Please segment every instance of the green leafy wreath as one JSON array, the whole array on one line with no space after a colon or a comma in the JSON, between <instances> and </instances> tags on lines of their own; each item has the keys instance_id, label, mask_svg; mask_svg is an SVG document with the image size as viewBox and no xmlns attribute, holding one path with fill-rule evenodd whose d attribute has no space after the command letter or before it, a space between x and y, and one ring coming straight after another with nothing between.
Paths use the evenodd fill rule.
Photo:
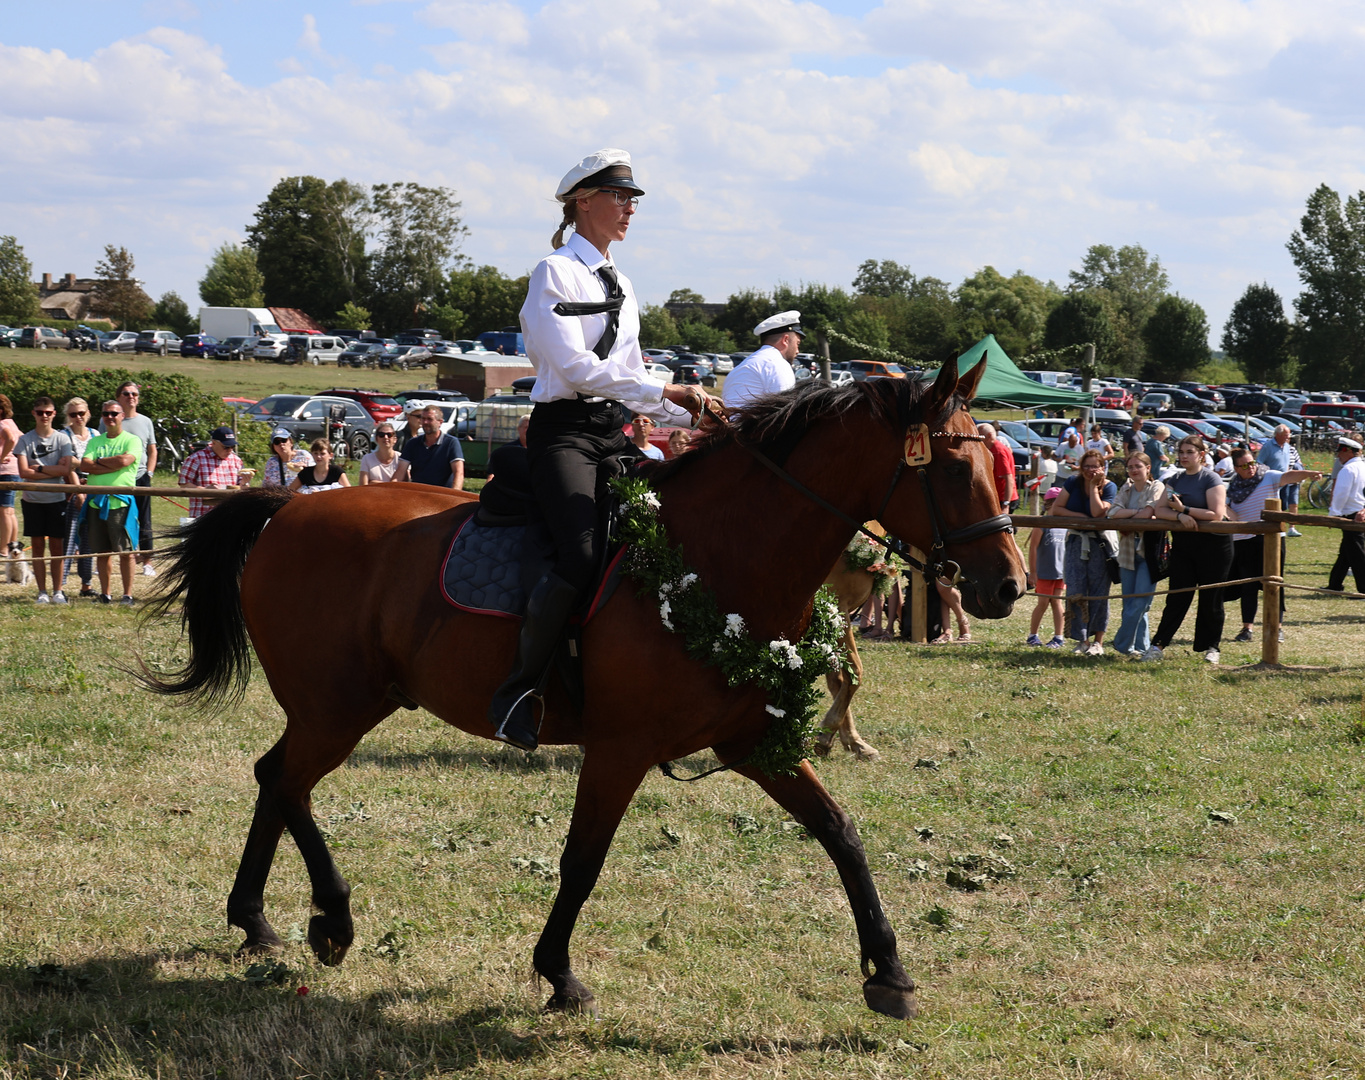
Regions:
<instances>
[{"instance_id":1,"label":"green leafy wreath","mask_svg":"<svg viewBox=\"0 0 1365 1080\"><path fill-rule=\"evenodd\" d=\"M622 569L638 584L637 596L651 596L658 602L660 622L667 631L682 634L690 657L720 669L730 685L759 684L769 693L766 711L774 718L760 743L746 761L771 776L793 774L809 754L819 699L814 680L828 670L847 670L848 659L842 647L844 635L843 617L831 593L823 587L813 600L809 626L800 641L793 643L782 638L764 643L751 637L740 614L721 614L713 595L685 565L680 549L671 542L657 515L660 504L656 494L643 479L622 478L611 481L622 503L620 537L628 546Z\"/></svg>"},{"instance_id":2,"label":"green leafy wreath","mask_svg":"<svg viewBox=\"0 0 1365 1080\"><path fill-rule=\"evenodd\" d=\"M895 581L905 569L903 562L882 545L875 542L862 533L856 533L844 551L845 566L850 572L867 571L874 575L872 590L875 597L884 598L889 595Z\"/></svg>"}]
</instances>

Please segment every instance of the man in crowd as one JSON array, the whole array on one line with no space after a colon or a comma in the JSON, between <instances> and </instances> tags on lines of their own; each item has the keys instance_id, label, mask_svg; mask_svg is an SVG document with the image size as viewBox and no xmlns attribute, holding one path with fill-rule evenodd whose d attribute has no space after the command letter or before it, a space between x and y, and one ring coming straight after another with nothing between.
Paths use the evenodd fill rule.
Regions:
<instances>
[{"instance_id":1,"label":"man in crowd","mask_svg":"<svg viewBox=\"0 0 1365 1080\"><path fill-rule=\"evenodd\" d=\"M123 430L124 412L118 401L105 401L101 409L103 432L91 438L79 467L86 474L89 491L84 511L89 518L89 544L98 555L96 565L100 583L99 604L111 604L111 553L118 553L123 605L132 606L133 539L138 533L138 508L132 497L98 492L99 487L133 487L143 450L139 437Z\"/></svg>"},{"instance_id":2,"label":"man in crowd","mask_svg":"<svg viewBox=\"0 0 1365 1080\"><path fill-rule=\"evenodd\" d=\"M1132 418L1130 430L1124 434L1123 443L1123 459L1125 463L1133 453L1145 452L1145 438L1143 434L1144 419L1140 416L1136 415Z\"/></svg>"},{"instance_id":3,"label":"man in crowd","mask_svg":"<svg viewBox=\"0 0 1365 1080\"><path fill-rule=\"evenodd\" d=\"M997 438L994 426L988 423L977 424L977 432L984 437L987 449L991 452L993 474L997 491L1001 505L1008 513L1013 513L1019 505L1013 456L1008 446Z\"/></svg>"},{"instance_id":4,"label":"man in crowd","mask_svg":"<svg viewBox=\"0 0 1365 1080\"><path fill-rule=\"evenodd\" d=\"M792 365L799 350L804 333L800 325L800 311L786 311L762 320L753 330L761 345L726 376L723 392L723 402L727 409L739 408L761 397L790 389L796 384Z\"/></svg>"},{"instance_id":5,"label":"man in crowd","mask_svg":"<svg viewBox=\"0 0 1365 1080\"><path fill-rule=\"evenodd\" d=\"M422 435L409 439L403 448L395 476L397 482L409 481L462 490L464 481L464 466L463 453L458 440L439 431L442 417L439 409L429 406L421 411Z\"/></svg>"},{"instance_id":6,"label":"man in crowd","mask_svg":"<svg viewBox=\"0 0 1365 1080\"><path fill-rule=\"evenodd\" d=\"M182 465L178 480L180 487L223 489L234 487L247 488L255 471L243 469L243 463L235 452L237 441L235 432L229 427L223 426L214 429L208 446L191 454ZM217 502L191 496L188 515L196 520L214 508Z\"/></svg>"},{"instance_id":7,"label":"man in crowd","mask_svg":"<svg viewBox=\"0 0 1365 1080\"><path fill-rule=\"evenodd\" d=\"M117 399L123 411L123 431L133 435L138 439L142 449L137 468L135 485L141 487L150 486L156 465L157 453L155 430L152 419L139 411L140 389L137 383L125 382L117 390ZM152 564L153 535L152 533L151 496L137 496L136 502L139 533L137 546L144 576L154 577L156 572ZM101 420L100 430L104 431L104 424Z\"/></svg>"},{"instance_id":8,"label":"man in crowd","mask_svg":"<svg viewBox=\"0 0 1365 1080\"><path fill-rule=\"evenodd\" d=\"M1264 442L1256 459L1257 463L1265 465L1268 470L1282 473L1294 470L1302 470L1303 466L1296 449L1290 441L1292 432L1285 424L1275 427L1273 439ZM1290 484L1282 487L1280 496L1286 513L1298 513L1299 484ZM1300 531L1291 526L1285 535L1292 537L1301 537Z\"/></svg>"},{"instance_id":9,"label":"man in crowd","mask_svg":"<svg viewBox=\"0 0 1365 1080\"><path fill-rule=\"evenodd\" d=\"M1078 430L1074 426L1067 429L1064 440L1060 444L1057 450L1057 456L1059 461L1058 478L1065 479L1078 474L1080 458L1085 453L1085 447L1081 440Z\"/></svg>"},{"instance_id":10,"label":"man in crowd","mask_svg":"<svg viewBox=\"0 0 1365 1080\"><path fill-rule=\"evenodd\" d=\"M75 481L72 474L76 461L76 449L70 435L54 428L55 405L49 396L38 396L33 403L34 428L20 437L14 449L20 478L26 482L57 484ZM32 539L33 566L38 592L36 603L49 603L46 587L47 564L43 561L46 540L50 539L53 592L50 603L64 604L62 559L67 531L65 512L67 497L64 493L24 491L21 499L24 535Z\"/></svg>"},{"instance_id":11,"label":"man in crowd","mask_svg":"<svg viewBox=\"0 0 1365 1080\"><path fill-rule=\"evenodd\" d=\"M1362 444L1354 439L1341 436L1336 449L1336 456L1341 466L1334 481L1329 515L1355 522L1365 522L1365 460L1361 456ZM1353 573L1357 593L1365 593L1365 532L1342 530L1339 552L1329 575L1328 590L1343 591L1347 569Z\"/></svg>"},{"instance_id":12,"label":"man in crowd","mask_svg":"<svg viewBox=\"0 0 1365 1080\"><path fill-rule=\"evenodd\" d=\"M655 426L654 421L648 417L637 414L632 419L632 432L631 439L632 443L645 457L661 461L665 458L662 450L650 443L647 439Z\"/></svg>"}]
</instances>

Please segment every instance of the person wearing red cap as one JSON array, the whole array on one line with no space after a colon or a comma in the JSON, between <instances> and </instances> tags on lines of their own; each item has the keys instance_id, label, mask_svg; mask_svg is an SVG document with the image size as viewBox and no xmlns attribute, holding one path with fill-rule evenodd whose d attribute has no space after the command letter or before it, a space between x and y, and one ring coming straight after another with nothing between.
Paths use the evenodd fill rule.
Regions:
<instances>
[{"instance_id":1,"label":"person wearing red cap","mask_svg":"<svg viewBox=\"0 0 1365 1080\"><path fill-rule=\"evenodd\" d=\"M587 156L564 175L555 194L564 211L551 243L554 251L534 268L520 317L527 355L536 372L526 446L533 501L555 550L554 566L530 591L512 674L494 694L488 714L497 739L530 751L538 745L537 700L568 618L594 576L598 510L595 502L600 464L629 450L623 426L631 413L674 424L689 416L700 417L707 399L700 389L664 382L646 372L639 341L639 307L630 281L618 271L608 249L625 239L644 191L634 179L629 153L611 147Z\"/></svg>"},{"instance_id":2,"label":"person wearing red cap","mask_svg":"<svg viewBox=\"0 0 1365 1080\"><path fill-rule=\"evenodd\" d=\"M183 487L213 488L248 487L254 472L243 469L243 463L234 451L237 444L236 434L229 427L223 426L212 430L210 445L191 454L181 468L178 483ZM192 497L189 502L189 516L196 519L209 512L217 502Z\"/></svg>"}]
</instances>

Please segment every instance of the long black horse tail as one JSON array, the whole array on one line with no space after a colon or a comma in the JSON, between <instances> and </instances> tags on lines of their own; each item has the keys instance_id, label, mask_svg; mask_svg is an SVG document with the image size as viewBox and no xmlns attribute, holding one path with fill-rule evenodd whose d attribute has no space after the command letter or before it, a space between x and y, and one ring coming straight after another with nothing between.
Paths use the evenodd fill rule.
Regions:
<instances>
[{"instance_id":1,"label":"long black horse tail","mask_svg":"<svg viewBox=\"0 0 1365 1080\"><path fill-rule=\"evenodd\" d=\"M160 694L181 696L194 703L214 707L239 701L244 695L250 675L251 653L241 606L240 581L247 557L269 520L294 496L281 488L249 489L222 501L206 515L167 534L178 543L160 573L156 594L143 610L143 619L163 618L177 602L181 604L181 627L189 637L190 656L181 668L158 673L141 663L141 670L133 673L148 688Z\"/></svg>"}]
</instances>

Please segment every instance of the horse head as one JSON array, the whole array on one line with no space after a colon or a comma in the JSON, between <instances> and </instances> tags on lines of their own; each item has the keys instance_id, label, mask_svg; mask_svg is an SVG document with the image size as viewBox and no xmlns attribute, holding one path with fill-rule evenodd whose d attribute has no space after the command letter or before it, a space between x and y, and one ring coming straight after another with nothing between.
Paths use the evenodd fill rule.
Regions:
<instances>
[{"instance_id":1,"label":"horse head","mask_svg":"<svg viewBox=\"0 0 1365 1080\"><path fill-rule=\"evenodd\" d=\"M941 562L944 576L961 590L964 608L978 618L1004 618L1025 590L1024 566L1010 526L996 493L991 455L966 410L985 372L985 359L960 378L955 358L942 366L934 384L907 417L896 489L879 518L890 531L930 555L930 563Z\"/></svg>"}]
</instances>

